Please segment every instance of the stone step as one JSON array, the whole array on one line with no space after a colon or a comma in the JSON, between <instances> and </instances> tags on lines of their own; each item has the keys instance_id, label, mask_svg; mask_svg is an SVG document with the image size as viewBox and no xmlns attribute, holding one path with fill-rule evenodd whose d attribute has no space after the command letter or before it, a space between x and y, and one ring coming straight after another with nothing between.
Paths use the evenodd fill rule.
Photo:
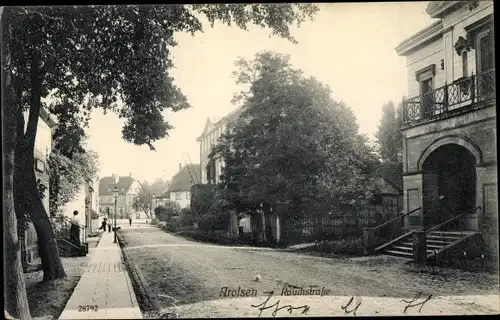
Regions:
<instances>
[{"instance_id":1,"label":"stone step","mask_svg":"<svg viewBox=\"0 0 500 320\"><path fill-rule=\"evenodd\" d=\"M463 239L463 237L457 236L446 236L432 235L428 235L426 238L426 239L431 240L441 240L442 242L443 238L445 241L449 241L453 242L458 240Z\"/></svg>"},{"instance_id":2,"label":"stone step","mask_svg":"<svg viewBox=\"0 0 500 320\"><path fill-rule=\"evenodd\" d=\"M446 246L455 242L456 241L449 241L435 240L429 239L425 242L429 245L435 245Z\"/></svg>"},{"instance_id":3,"label":"stone step","mask_svg":"<svg viewBox=\"0 0 500 320\"><path fill-rule=\"evenodd\" d=\"M440 234L451 235L455 235L464 236L468 235L472 233L471 231L432 231L428 233L431 234L437 234L442 235Z\"/></svg>"},{"instance_id":4,"label":"stone step","mask_svg":"<svg viewBox=\"0 0 500 320\"><path fill-rule=\"evenodd\" d=\"M447 245L447 242L443 247L442 242L438 242L440 243L438 244L429 243L427 240L427 248L433 248L431 249L437 248L435 249L440 249ZM404 242L397 245L399 245L406 246L404 247L409 247L413 248L413 243L409 242Z\"/></svg>"}]
</instances>

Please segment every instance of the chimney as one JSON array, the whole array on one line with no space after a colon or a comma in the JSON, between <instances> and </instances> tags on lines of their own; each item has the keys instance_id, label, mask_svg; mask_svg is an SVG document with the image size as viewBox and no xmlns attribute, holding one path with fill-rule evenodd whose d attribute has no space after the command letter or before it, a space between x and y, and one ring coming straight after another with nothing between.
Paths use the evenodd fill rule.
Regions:
<instances>
[{"instance_id":1,"label":"chimney","mask_svg":"<svg viewBox=\"0 0 500 320\"><path fill-rule=\"evenodd\" d=\"M179 170L180 172L182 168L182 164L180 163L179 163Z\"/></svg>"},{"instance_id":2,"label":"chimney","mask_svg":"<svg viewBox=\"0 0 500 320\"><path fill-rule=\"evenodd\" d=\"M118 174L112 174L112 177L115 184L118 184L118 180L119 180Z\"/></svg>"}]
</instances>

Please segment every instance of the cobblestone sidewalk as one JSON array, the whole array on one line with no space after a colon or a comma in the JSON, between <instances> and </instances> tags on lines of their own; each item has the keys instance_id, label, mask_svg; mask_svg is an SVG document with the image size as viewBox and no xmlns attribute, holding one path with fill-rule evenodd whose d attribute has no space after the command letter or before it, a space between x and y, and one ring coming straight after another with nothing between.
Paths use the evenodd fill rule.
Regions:
<instances>
[{"instance_id":1,"label":"cobblestone sidewalk","mask_svg":"<svg viewBox=\"0 0 500 320\"><path fill-rule=\"evenodd\" d=\"M129 277L122 259L120 247L117 243L113 243L114 233L104 232L97 247L90 252L91 256L91 260L80 279L72 295L68 301L59 319L141 319L143 318Z\"/></svg>"}]
</instances>

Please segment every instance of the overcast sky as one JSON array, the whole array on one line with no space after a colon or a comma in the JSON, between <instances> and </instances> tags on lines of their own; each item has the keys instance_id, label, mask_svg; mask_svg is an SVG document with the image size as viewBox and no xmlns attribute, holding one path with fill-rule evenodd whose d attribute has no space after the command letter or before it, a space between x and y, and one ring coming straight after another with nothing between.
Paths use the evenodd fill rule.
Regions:
<instances>
[{"instance_id":1,"label":"overcast sky","mask_svg":"<svg viewBox=\"0 0 500 320\"><path fill-rule=\"evenodd\" d=\"M193 36L178 32L175 37L179 45L172 50L175 69L170 73L193 107L176 113L165 112L169 122L175 127L167 138L156 143L156 151L150 151L147 146L140 147L124 142L121 138L122 121L114 114L103 115L101 110L95 110L88 133L89 137L88 146L99 154L101 171L100 178L115 173L132 176L142 181L146 180L151 182L158 178L170 179L179 169L179 162L184 165L183 154L189 154L192 163L199 163L199 145L195 140L201 134L207 117L222 117L236 108L230 103L233 94L237 89L230 74L234 69L234 61L240 56L250 58L257 52L268 50L291 55L291 61L294 67L303 70L306 76L313 76L331 87L334 100L343 101L353 109L360 126L360 131L372 137L378 126L382 105L389 100L400 101L407 89L404 58L398 57L394 49L400 42L434 21L424 12L428 2L385 3L339 3L319 4L320 10L314 21L305 23L299 28L293 28L292 33L299 43L295 45L284 39L269 36L269 30L253 27L247 32L234 27L219 25L212 28L205 22L205 33L199 33Z\"/></svg>"}]
</instances>

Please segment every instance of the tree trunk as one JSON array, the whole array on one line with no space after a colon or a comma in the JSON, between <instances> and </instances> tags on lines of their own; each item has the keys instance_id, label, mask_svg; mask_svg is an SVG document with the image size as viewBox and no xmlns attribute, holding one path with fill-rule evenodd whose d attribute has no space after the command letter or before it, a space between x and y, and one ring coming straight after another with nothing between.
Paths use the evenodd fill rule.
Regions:
<instances>
[{"instance_id":1,"label":"tree trunk","mask_svg":"<svg viewBox=\"0 0 500 320\"><path fill-rule=\"evenodd\" d=\"M19 160L16 159L20 165L15 169L23 173L16 172L16 184L22 186L22 190L17 192L18 199L16 200L24 203L29 213L37 234L39 251L40 256L44 273L43 281L55 280L66 276L59 254L57 243L51 222L39 194L34 167L34 160L29 158L34 158L34 154L29 152L25 148L23 153L19 153Z\"/></svg>"},{"instance_id":2,"label":"tree trunk","mask_svg":"<svg viewBox=\"0 0 500 320\"><path fill-rule=\"evenodd\" d=\"M2 42L4 45L2 52L2 93L2 124L3 130L2 134L4 147L3 152L3 183L4 201L3 212L4 244L5 277L4 288L5 295L4 316L9 316L22 319L29 319L31 318L22 268L20 246L17 229L17 222L14 204L14 168L16 137L16 122L14 109L20 107L13 102L14 93L12 89L12 81L10 71L10 61L9 42L11 29L8 13L3 6L0 10L0 14L2 25Z\"/></svg>"},{"instance_id":3,"label":"tree trunk","mask_svg":"<svg viewBox=\"0 0 500 320\"><path fill-rule=\"evenodd\" d=\"M24 209L29 213L37 234L39 251L44 272L43 281L55 280L66 276L60 257L56 240L54 234L53 228L39 194L35 172L34 163L34 157L35 141L37 130L41 104L41 88L43 80L43 74L38 70L39 62L38 53L32 53L31 69L31 101L29 111L29 115L26 132L23 139L18 139L16 147L16 165L14 179L17 191L15 200L24 204ZM19 122L23 122L23 115L21 109L15 114ZM24 126L20 130L24 130Z\"/></svg>"}]
</instances>

